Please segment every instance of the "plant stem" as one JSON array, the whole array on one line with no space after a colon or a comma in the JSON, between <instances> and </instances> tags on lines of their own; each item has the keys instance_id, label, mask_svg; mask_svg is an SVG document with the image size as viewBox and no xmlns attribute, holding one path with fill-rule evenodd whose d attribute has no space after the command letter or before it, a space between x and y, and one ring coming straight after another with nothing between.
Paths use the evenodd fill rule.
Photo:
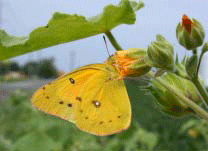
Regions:
<instances>
[{"instance_id":1,"label":"plant stem","mask_svg":"<svg viewBox=\"0 0 208 151\"><path fill-rule=\"evenodd\" d=\"M186 97L174 88L172 86L165 84L166 83L162 81L164 80L156 78L155 80L156 80L167 89L173 92L176 96L180 98L181 100L182 101L195 111L198 115L199 113L199 116L207 120L208 120L208 113L202 108L198 105L193 102L193 101Z\"/></svg>"},{"instance_id":2,"label":"plant stem","mask_svg":"<svg viewBox=\"0 0 208 151\"><path fill-rule=\"evenodd\" d=\"M208 104L208 93L206 89L204 87L200 82L198 78L199 72L199 70L201 63L204 53L202 52L200 55L198 62L198 63L195 76L192 80L193 84L194 83L201 95L204 99L206 103L207 106ZM194 48L193 52L193 54L195 50L196 51Z\"/></svg>"},{"instance_id":3,"label":"plant stem","mask_svg":"<svg viewBox=\"0 0 208 151\"><path fill-rule=\"evenodd\" d=\"M196 79L192 79L193 84L194 83L201 95L204 99L207 105L208 103L208 95L207 91L202 85L198 79L199 78L194 78Z\"/></svg>"},{"instance_id":4,"label":"plant stem","mask_svg":"<svg viewBox=\"0 0 208 151\"><path fill-rule=\"evenodd\" d=\"M197 55L197 49L196 48L192 50L193 54L196 55Z\"/></svg>"},{"instance_id":5,"label":"plant stem","mask_svg":"<svg viewBox=\"0 0 208 151\"><path fill-rule=\"evenodd\" d=\"M117 42L116 40L110 31L106 31L105 33L108 38L113 46L117 51L122 50L123 50Z\"/></svg>"},{"instance_id":6,"label":"plant stem","mask_svg":"<svg viewBox=\"0 0 208 151\"><path fill-rule=\"evenodd\" d=\"M196 73L194 77L192 78L192 82L194 83L201 95L205 101L204 103L207 103L205 104L207 108L208 102L208 93L204 87L200 82L198 78L199 74L199 70L200 66L204 53L202 52L201 52L198 62L196 72L194 73ZM192 51L195 56L197 53L197 49L193 49Z\"/></svg>"},{"instance_id":7,"label":"plant stem","mask_svg":"<svg viewBox=\"0 0 208 151\"><path fill-rule=\"evenodd\" d=\"M198 80L198 74L200 66L203 56L204 53L201 53L200 56L198 63L196 74Z\"/></svg>"}]
</instances>

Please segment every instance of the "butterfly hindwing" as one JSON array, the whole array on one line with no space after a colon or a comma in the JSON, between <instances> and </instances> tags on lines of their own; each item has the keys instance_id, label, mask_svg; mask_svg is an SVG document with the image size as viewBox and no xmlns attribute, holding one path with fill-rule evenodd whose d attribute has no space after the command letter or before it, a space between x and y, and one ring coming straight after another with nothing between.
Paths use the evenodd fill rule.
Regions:
<instances>
[{"instance_id":1,"label":"butterfly hindwing","mask_svg":"<svg viewBox=\"0 0 208 151\"><path fill-rule=\"evenodd\" d=\"M103 64L102 69L104 68L108 70L97 70L97 72L87 80L81 88L78 94L80 100L77 105L76 110L76 125L82 130L98 135L107 135L115 133L123 130L128 128L130 124L131 118L131 108L129 99L125 85L123 80L118 80L119 74L115 71L113 66Z\"/></svg>"}]
</instances>

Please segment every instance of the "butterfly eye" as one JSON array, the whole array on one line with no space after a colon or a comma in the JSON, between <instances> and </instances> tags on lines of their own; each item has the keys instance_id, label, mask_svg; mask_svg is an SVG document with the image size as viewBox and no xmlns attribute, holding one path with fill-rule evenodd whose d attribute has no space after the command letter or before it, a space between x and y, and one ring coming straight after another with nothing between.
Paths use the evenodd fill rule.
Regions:
<instances>
[{"instance_id":1,"label":"butterfly eye","mask_svg":"<svg viewBox=\"0 0 208 151\"><path fill-rule=\"evenodd\" d=\"M97 108L101 106L101 103L99 101L95 100L92 101L92 102L95 106Z\"/></svg>"},{"instance_id":2,"label":"butterfly eye","mask_svg":"<svg viewBox=\"0 0 208 151\"><path fill-rule=\"evenodd\" d=\"M71 78L69 78L69 79L71 83L71 84L75 84L75 80Z\"/></svg>"}]
</instances>

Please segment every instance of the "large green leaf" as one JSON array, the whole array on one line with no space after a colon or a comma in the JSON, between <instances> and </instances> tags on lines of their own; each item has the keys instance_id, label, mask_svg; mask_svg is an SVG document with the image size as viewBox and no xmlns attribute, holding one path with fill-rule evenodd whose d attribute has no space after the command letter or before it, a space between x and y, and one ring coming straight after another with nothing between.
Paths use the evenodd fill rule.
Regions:
<instances>
[{"instance_id":1,"label":"large green leaf","mask_svg":"<svg viewBox=\"0 0 208 151\"><path fill-rule=\"evenodd\" d=\"M52 19L49 20L48 25L36 28L28 35L30 36L18 37L12 36L8 34L3 30L0 30L0 60L6 59L23 54L63 43L69 42L80 39L99 34L109 30L121 24L134 24L136 19L135 12L144 6L143 2L129 2L129 0L121 0L118 6L110 5L106 6L101 14L95 16L88 19L83 16L80 16L76 14L71 15L69 14L58 13L58 12L54 13Z\"/></svg>"}]
</instances>

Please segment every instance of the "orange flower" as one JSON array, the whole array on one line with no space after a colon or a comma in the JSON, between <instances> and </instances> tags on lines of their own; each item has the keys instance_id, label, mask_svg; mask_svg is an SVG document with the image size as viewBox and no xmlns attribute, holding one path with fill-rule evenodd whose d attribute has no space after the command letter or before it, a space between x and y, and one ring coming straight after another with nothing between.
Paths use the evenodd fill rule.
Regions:
<instances>
[{"instance_id":1,"label":"orange flower","mask_svg":"<svg viewBox=\"0 0 208 151\"><path fill-rule=\"evenodd\" d=\"M116 65L118 69L121 76L121 77L130 76L140 76L146 74L150 69L151 68L146 61L147 55L146 53L146 49L142 49L132 48L133 49L118 51L115 53L115 57Z\"/></svg>"},{"instance_id":2,"label":"orange flower","mask_svg":"<svg viewBox=\"0 0 208 151\"><path fill-rule=\"evenodd\" d=\"M190 34L192 30L192 25L193 23L191 19L185 14L182 16L182 20L181 25L186 28L186 29Z\"/></svg>"},{"instance_id":3,"label":"orange flower","mask_svg":"<svg viewBox=\"0 0 208 151\"><path fill-rule=\"evenodd\" d=\"M118 71L120 75L119 79L117 80L122 79L126 76L140 76L145 74L149 72L151 68L148 61L147 51L146 49L138 48L131 48L128 50L122 50L118 51L113 55L108 58L105 62L106 63L111 65L115 67Z\"/></svg>"},{"instance_id":4,"label":"orange flower","mask_svg":"<svg viewBox=\"0 0 208 151\"><path fill-rule=\"evenodd\" d=\"M118 67L120 75L123 77L132 73L134 72L128 69L128 67L132 65L133 61L132 63L133 59L128 57L126 54L127 54L129 50L124 50L120 52L119 51L119 56L117 52L117 55L115 56L116 58L116 63Z\"/></svg>"}]
</instances>

